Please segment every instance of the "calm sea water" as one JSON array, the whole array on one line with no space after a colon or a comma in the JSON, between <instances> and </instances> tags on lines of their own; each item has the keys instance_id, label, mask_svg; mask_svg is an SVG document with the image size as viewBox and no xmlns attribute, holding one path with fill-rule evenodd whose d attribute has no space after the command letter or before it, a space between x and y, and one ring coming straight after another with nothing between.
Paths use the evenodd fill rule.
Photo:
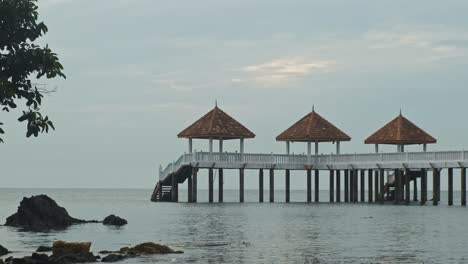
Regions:
<instances>
[{"instance_id":1,"label":"calm sea water","mask_svg":"<svg viewBox=\"0 0 468 264\"><path fill-rule=\"evenodd\" d=\"M0 222L15 211L23 196L46 193L67 209L72 216L85 219L101 219L112 213L128 219L129 225L122 228L109 227L98 224L76 225L64 231L44 233L19 232L13 228L0 226L0 243L19 255L31 254L39 245L47 245L58 239L69 241L92 241L92 251L115 250L121 247L149 241L159 242L185 252L184 254L132 259L122 263L165 263L169 262L186 263L358 263L468 263L468 209L460 206L447 207L446 194L442 193L442 205L435 207L431 205L421 206L405 206L357 204L346 204L266 203L260 204L255 202L258 195L256 191L246 191L246 204L236 203L238 192L225 190L225 204L152 203L148 201L151 190L45 190L23 189L0 189ZM306 196L305 191L293 191L291 197L293 201L303 201ZM207 191L199 190L199 201L207 201ZM278 191L275 196L278 201L284 200L283 191ZM325 202L329 193L323 192L320 199ZM185 200L185 192L181 192L181 199ZM459 204L458 195L455 201Z\"/></svg>"}]
</instances>

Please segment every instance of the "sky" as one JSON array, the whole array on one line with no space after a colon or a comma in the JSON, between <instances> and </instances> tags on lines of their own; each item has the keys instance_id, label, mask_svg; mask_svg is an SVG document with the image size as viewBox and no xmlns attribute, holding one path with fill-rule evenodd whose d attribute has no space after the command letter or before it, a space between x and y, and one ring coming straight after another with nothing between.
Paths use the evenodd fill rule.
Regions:
<instances>
[{"instance_id":1,"label":"sky","mask_svg":"<svg viewBox=\"0 0 468 264\"><path fill-rule=\"evenodd\" d=\"M49 45L58 55L65 69L67 80L40 80L50 88L57 88L56 92L46 97L42 110L54 121L56 132L31 139L25 138L25 126L15 121L20 113L0 113L6 131L5 144L0 145L0 187L17 188L153 188L158 177L158 167L175 160L187 150L187 141L176 137L179 132L214 107L217 100L219 107L241 122L258 136L254 139L246 140L245 151L257 153L285 153L284 143L274 141L276 136L310 111L314 104L316 111L352 137L352 141L341 145L342 153L364 153L373 151L373 146L364 144L364 139L401 113L439 140L437 144L429 146L429 150L457 150L468 149L466 113L468 50L468 1L400 0L311 1L238 0L232 1L206 0L199 1L121 0L39 0L40 19L48 26L50 32L38 42ZM291 189L304 189L306 174L297 173L291 177ZM226 176L225 188L237 189L238 175L234 171ZM246 189L257 188L257 172L246 172ZM306 151L306 144L294 143L291 152L302 153ZM225 151L238 151L238 142L226 142ZM195 140L194 149L207 150L208 142ZM320 153L331 153L334 145L322 144ZM207 188L206 172L199 181L199 188ZM284 176L278 174L277 189L282 188ZM396 151L393 146L380 148L388 153ZM420 151L421 147L409 147L410 151ZM329 183L322 181L323 189Z\"/></svg>"}]
</instances>

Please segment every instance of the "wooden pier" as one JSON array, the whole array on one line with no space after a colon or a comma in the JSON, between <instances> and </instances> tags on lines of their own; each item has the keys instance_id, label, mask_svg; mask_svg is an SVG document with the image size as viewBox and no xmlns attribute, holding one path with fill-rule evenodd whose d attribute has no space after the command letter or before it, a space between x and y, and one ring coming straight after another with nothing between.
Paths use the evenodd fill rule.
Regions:
<instances>
[{"instance_id":1,"label":"wooden pier","mask_svg":"<svg viewBox=\"0 0 468 264\"><path fill-rule=\"evenodd\" d=\"M441 172L447 170L448 195L447 200L449 206L453 205L454 180L460 179L461 205L466 207L466 168L468 164L468 151L447 151L427 152L427 144L437 143L435 139L405 118L401 114L367 139L365 144L375 144L375 153L363 154L341 154L340 142L352 140L350 137L319 115L313 110L278 136L275 140L286 142L286 154L266 154L244 153L244 139L256 137L253 133L217 107L215 108L179 134L180 138L188 138L189 152L180 156L178 160L160 169L158 180L150 200L156 202L179 202L178 185L186 182L188 189L187 202L194 203L198 200L197 184L199 173L208 174L208 202L214 203L214 170L218 171L218 202L224 202L223 182L225 170L235 170L239 172L239 202L244 202L245 182L246 171L258 171L258 202L264 202L264 177L266 173L269 178L269 202L275 202L275 175L285 173L285 202L290 202L290 189L291 171L302 171L307 183L305 202L319 202L320 178L327 177L329 184L329 198L327 202L336 203L353 203L362 202L383 204L387 201L393 204L408 204L416 202L424 206L430 198L433 205L438 205L441 199L440 194ZM233 153L223 152L223 140L240 139L240 151ZM290 153L290 142L307 142L307 154L297 155ZM209 152L193 152L193 139L209 139ZM328 155L319 155L319 143L330 142L336 144L336 153ZM379 144L397 145L397 153L379 153ZM423 146L423 152L405 152L404 145L418 144ZM428 195L427 176L432 177L432 195ZM213 151L213 140L219 140L219 152ZM312 154L312 143L315 143L315 154Z\"/></svg>"}]
</instances>

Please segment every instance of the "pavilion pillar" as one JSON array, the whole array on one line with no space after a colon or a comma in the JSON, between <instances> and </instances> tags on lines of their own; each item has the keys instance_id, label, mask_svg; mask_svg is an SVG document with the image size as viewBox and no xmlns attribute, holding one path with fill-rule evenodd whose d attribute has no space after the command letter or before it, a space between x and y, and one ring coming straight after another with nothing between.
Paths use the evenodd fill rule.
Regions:
<instances>
[{"instance_id":1,"label":"pavilion pillar","mask_svg":"<svg viewBox=\"0 0 468 264\"><path fill-rule=\"evenodd\" d=\"M461 168L461 204L462 206L466 206L466 168Z\"/></svg>"},{"instance_id":2,"label":"pavilion pillar","mask_svg":"<svg viewBox=\"0 0 468 264\"><path fill-rule=\"evenodd\" d=\"M341 174L340 170L337 170L336 173L336 202L340 203L341 201Z\"/></svg>"},{"instance_id":3,"label":"pavilion pillar","mask_svg":"<svg viewBox=\"0 0 468 264\"><path fill-rule=\"evenodd\" d=\"M270 188L270 198L269 200L271 203L274 202L274 169L270 169L270 182L269 180Z\"/></svg>"},{"instance_id":4,"label":"pavilion pillar","mask_svg":"<svg viewBox=\"0 0 468 264\"><path fill-rule=\"evenodd\" d=\"M319 153L319 143L317 140L315 143L315 155L318 155Z\"/></svg>"},{"instance_id":5,"label":"pavilion pillar","mask_svg":"<svg viewBox=\"0 0 468 264\"><path fill-rule=\"evenodd\" d=\"M172 175L171 179L171 183L172 187L171 190L171 201L174 202L178 202L178 184L177 179L175 175Z\"/></svg>"},{"instance_id":6,"label":"pavilion pillar","mask_svg":"<svg viewBox=\"0 0 468 264\"><path fill-rule=\"evenodd\" d=\"M192 138L188 138L188 152L190 155L193 151L193 140Z\"/></svg>"},{"instance_id":7,"label":"pavilion pillar","mask_svg":"<svg viewBox=\"0 0 468 264\"><path fill-rule=\"evenodd\" d=\"M219 169L218 174L218 202L222 203L223 201L223 169Z\"/></svg>"},{"instance_id":8,"label":"pavilion pillar","mask_svg":"<svg viewBox=\"0 0 468 264\"><path fill-rule=\"evenodd\" d=\"M188 178L188 202L191 203L193 202L193 179L192 179L195 168L193 168L192 171L192 176L191 174Z\"/></svg>"},{"instance_id":9,"label":"pavilion pillar","mask_svg":"<svg viewBox=\"0 0 468 264\"><path fill-rule=\"evenodd\" d=\"M449 168L448 171L448 205L451 206L453 205L453 168Z\"/></svg>"},{"instance_id":10,"label":"pavilion pillar","mask_svg":"<svg viewBox=\"0 0 468 264\"><path fill-rule=\"evenodd\" d=\"M434 168L433 171L433 205L438 205L437 188L438 188L437 185L438 185L437 180L438 169Z\"/></svg>"},{"instance_id":11,"label":"pavilion pillar","mask_svg":"<svg viewBox=\"0 0 468 264\"><path fill-rule=\"evenodd\" d=\"M263 177L264 177L263 169L260 169L259 172L259 202L262 203L263 203L264 199L264 181Z\"/></svg>"},{"instance_id":12,"label":"pavilion pillar","mask_svg":"<svg viewBox=\"0 0 468 264\"><path fill-rule=\"evenodd\" d=\"M334 202L334 170L330 170L329 173L330 173L329 182L329 200L330 202Z\"/></svg>"},{"instance_id":13,"label":"pavilion pillar","mask_svg":"<svg viewBox=\"0 0 468 264\"><path fill-rule=\"evenodd\" d=\"M373 171L374 170L370 169L368 171L368 202L371 203L373 202Z\"/></svg>"},{"instance_id":14,"label":"pavilion pillar","mask_svg":"<svg viewBox=\"0 0 468 264\"><path fill-rule=\"evenodd\" d=\"M349 170L345 170L344 173L344 202L349 202Z\"/></svg>"},{"instance_id":15,"label":"pavilion pillar","mask_svg":"<svg viewBox=\"0 0 468 264\"><path fill-rule=\"evenodd\" d=\"M427 152L427 144L423 144L423 152Z\"/></svg>"},{"instance_id":16,"label":"pavilion pillar","mask_svg":"<svg viewBox=\"0 0 468 264\"><path fill-rule=\"evenodd\" d=\"M285 175L285 202L288 203L290 202L290 170L286 170Z\"/></svg>"},{"instance_id":17,"label":"pavilion pillar","mask_svg":"<svg viewBox=\"0 0 468 264\"><path fill-rule=\"evenodd\" d=\"M385 171L384 169L380 169L379 176L380 176L379 183L380 188L379 186L380 193L379 200L381 204L383 204L385 200Z\"/></svg>"},{"instance_id":18,"label":"pavilion pillar","mask_svg":"<svg viewBox=\"0 0 468 264\"><path fill-rule=\"evenodd\" d=\"M375 144L375 153L379 153L379 144Z\"/></svg>"},{"instance_id":19,"label":"pavilion pillar","mask_svg":"<svg viewBox=\"0 0 468 264\"><path fill-rule=\"evenodd\" d=\"M418 201L418 193L417 182L418 176L417 178L417 173L413 174L415 175L413 181L413 201Z\"/></svg>"},{"instance_id":20,"label":"pavilion pillar","mask_svg":"<svg viewBox=\"0 0 468 264\"><path fill-rule=\"evenodd\" d=\"M423 205L426 203L427 199L427 170L425 169L421 169L421 201L421 205Z\"/></svg>"},{"instance_id":21,"label":"pavilion pillar","mask_svg":"<svg viewBox=\"0 0 468 264\"><path fill-rule=\"evenodd\" d=\"M209 203L213 203L214 187L214 181L213 170L211 167L209 170L208 180L209 190Z\"/></svg>"},{"instance_id":22,"label":"pavilion pillar","mask_svg":"<svg viewBox=\"0 0 468 264\"><path fill-rule=\"evenodd\" d=\"M360 200L361 202L365 202L365 170L361 170L360 185Z\"/></svg>"},{"instance_id":23,"label":"pavilion pillar","mask_svg":"<svg viewBox=\"0 0 468 264\"><path fill-rule=\"evenodd\" d=\"M406 169L405 178L405 203L408 205L410 202L410 173L409 169Z\"/></svg>"},{"instance_id":24,"label":"pavilion pillar","mask_svg":"<svg viewBox=\"0 0 468 264\"><path fill-rule=\"evenodd\" d=\"M340 153L340 141L337 141L336 144L336 154L339 155Z\"/></svg>"},{"instance_id":25,"label":"pavilion pillar","mask_svg":"<svg viewBox=\"0 0 468 264\"><path fill-rule=\"evenodd\" d=\"M242 168L240 169L239 170L239 202L242 203L244 202L244 169Z\"/></svg>"},{"instance_id":26,"label":"pavilion pillar","mask_svg":"<svg viewBox=\"0 0 468 264\"><path fill-rule=\"evenodd\" d=\"M379 171L377 170L375 171L374 172L374 201L377 203L379 200Z\"/></svg>"},{"instance_id":27,"label":"pavilion pillar","mask_svg":"<svg viewBox=\"0 0 468 264\"><path fill-rule=\"evenodd\" d=\"M312 171L311 169L307 169L307 201L308 203L312 202Z\"/></svg>"},{"instance_id":28,"label":"pavilion pillar","mask_svg":"<svg viewBox=\"0 0 468 264\"><path fill-rule=\"evenodd\" d=\"M319 170L315 170L315 194L314 192L315 198L314 196L315 200L313 201L318 202L319 202Z\"/></svg>"},{"instance_id":29,"label":"pavilion pillar","mask_svg":"<svg viewBox=\"0 0 468 264\"><path fill-rule=\"evenodd\" d=\"M192 200L195 204L197 201L197 182L198 168L195 168L194 173L193 171L193 175L192 178L193 176L192 189L193 187L192 196Z\"/></svg>"}]
</instances>

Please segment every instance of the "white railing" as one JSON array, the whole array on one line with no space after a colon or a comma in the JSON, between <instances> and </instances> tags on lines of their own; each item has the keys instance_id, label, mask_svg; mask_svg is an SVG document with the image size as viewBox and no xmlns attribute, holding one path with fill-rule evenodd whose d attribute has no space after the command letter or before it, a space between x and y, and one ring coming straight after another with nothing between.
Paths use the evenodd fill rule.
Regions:
<instances>
[{"instance_id":1,"label":"white railing","mask_svg":"<svg viewBox=\"0 0 468 264\"><path fill-rule=\"evenodd\" d=\"M453 162L466 161L468 157L468 151L445 151L443 152L416 152L394 153L358 154L324 155L314 155L310 156L304 155L269 154L235 153L230 153L226 152L222 153L197 152L190 154L184 154L176 161L166 166L166 168L160 171L160 179L164 179L170 174L180 169L182 167L194 163L239 164L266 164L309 165L317 166L320 165L331 165L369 163L379 164L384 165L390 163L432 162Z\"/></svg>"}]
</instances>

